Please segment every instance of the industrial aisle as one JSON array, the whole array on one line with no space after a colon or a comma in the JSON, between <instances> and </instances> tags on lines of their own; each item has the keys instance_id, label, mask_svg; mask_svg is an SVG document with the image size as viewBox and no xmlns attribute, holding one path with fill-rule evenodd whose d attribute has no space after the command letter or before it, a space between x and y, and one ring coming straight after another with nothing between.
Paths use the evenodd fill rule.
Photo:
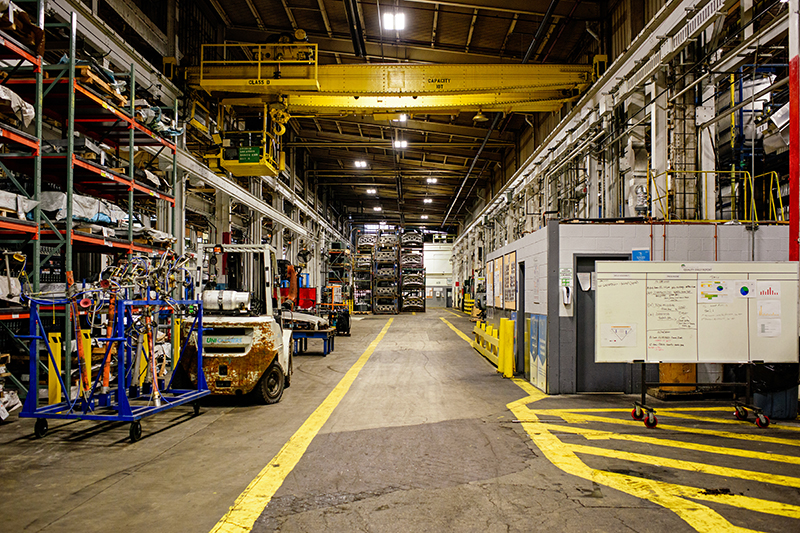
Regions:
<instances>
[{"instance_id":1,"label":"industrial aisle","mask_svg":"<svg viewBox=\"0 0 800 533\"><path fill-rule=\"evenodd\" d=\"M503 531L636 532L733 531L733 526L760 531L797 531L800 515L800 427L795 423L779 423L765 431L732 419L727 406L675 409L659 404L659 429L649 431L629 417L631 397L613 394L545 398L524 383L504 379L466 343L472 325L462 313L435 308L416 315L368 316L353 322L352 337L337 338L336 351L323 359L310 341L309 354L296 358L294 379L282 402L271 407L210 398L197 418L175 410L148 420L144 439L130 445L125 425L56 421L46 439L33 440L30 421L16 419L0 426L0 487L3 497L3 531L104 532L112 530L185 532L230 531Z\"/></svg>"}]
</instances>

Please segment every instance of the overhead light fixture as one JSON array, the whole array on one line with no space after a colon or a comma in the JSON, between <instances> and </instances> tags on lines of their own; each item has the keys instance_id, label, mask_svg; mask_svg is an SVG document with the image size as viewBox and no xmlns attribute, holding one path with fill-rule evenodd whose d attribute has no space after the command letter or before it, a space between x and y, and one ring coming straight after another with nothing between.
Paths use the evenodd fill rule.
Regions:
<instances>
[{"instance_id":1,"label":"overhead light fixture","mask_svg":"<svg viewBox=\"0 0 800 533\"><path fill-rule=\"evenodd\" d=\"M405 29L405 17L404 13L400 12L385 12L383 16L384 29L389 30L395 30L397 31Z\"/></svg>"},{"instance_id":2,"label":"overhead light fixture","mask_svg":"<svg viewBox=\"0 0 800 533\"><path fill-rule=\"evenodd\" d=\"M367 162L362 160L359 160L355 161L355 167L358 168L366 168L367 166Z\"/></svg>"},{"instance_id":3,"label":"overhead light fixture","mask_svg":"<svg viewBox=\"0 0 800 533\"><path fill-rule=\"evenodd\" d=\"M432 177L428 177L430 178L427 178L427 183L432 184L438 183L437 182L437 178Z\"/></svg>"},{"instance_id":4,"label":"overhead light fixture","mask_svg":"<svg viewBox=\"0 0 800 533\"><path fill-rule=\"evenodd\" d=\"M395 140L393 144L394 148L401 149L406 149L408 144L406 140Z\"/></svg>"},{"instance_id":5,"label":"overhead light fixture","mask_svg":"<svg viewBox=\"0 0 800 533\"><path fill-rule=\"evenodd\" d=\"M407 119L407 115L405 114L400 114L399 118L397 119L401 122L405 122Z\"/></svg>"},{"instance_id":6,"label":"overhead light fixture","mask_svg":"<svg viewBox=\"0 0 800 533\"><path fill-rule=\"evenodd\" d=\"M377 212L378 212L382 211L382 207L380 206L377 206L373 207L373 210Z\"/></svg>"},{"instance_id":7,"label":"overhead light fixture","mask_svg":"<svg viewBox=\"0 0 800 533\"><path fill-rule=\"evenodd\" d=\"M433 200L430 198L426 198L422 201L424 201L424 203L429 204L427 203L432 203Z\"/></svg>"},{"instance_id":8,"label":"overhead light fixture","mask_svg":"<svg viewBox=\"0 0 800 533\"><path fill-rule=\"evenodd\" d=\"M486 122L489 120L488 117L483 114L481 110L479 110L479 112L473 117L473 121L476 122Z\"/></svg>"},{"instance_id":9,"label":"overhead light fixture","mask_svg":"<svg viewBox=\"0 0 800 533\"><path fill-rule=\"evenodd\" d=\"M428 219L428 215L421 215L421 219Z\"/></svg>"},{"instance_id":10,"label":"overhead light fixture","mask_svg":"<svg viewBox=\"0 0 800 533\"><path fill-rule=\"evenodd\" d=\"M366 191L367 194L376 194L377 190L373 188L368 188Z\"/></svg>"}]
</instances>

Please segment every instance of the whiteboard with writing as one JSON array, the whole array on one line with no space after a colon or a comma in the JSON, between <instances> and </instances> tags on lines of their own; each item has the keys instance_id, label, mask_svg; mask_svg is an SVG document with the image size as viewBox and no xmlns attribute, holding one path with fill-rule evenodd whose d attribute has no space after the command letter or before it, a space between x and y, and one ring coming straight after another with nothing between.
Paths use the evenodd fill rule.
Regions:
<instances>
[{"instance_id":1,"label":"whiteboard with writing","mask_svg":"<svg viewBox=\"0 0 800 533\"><path fill-rule=\"evenodd\" d=\"M596 263L595 358L597 362L632 362L636 361L682 363L798 362L798 264L788 262L703 263L606 261Z\"/></svg>"}]
</instances>

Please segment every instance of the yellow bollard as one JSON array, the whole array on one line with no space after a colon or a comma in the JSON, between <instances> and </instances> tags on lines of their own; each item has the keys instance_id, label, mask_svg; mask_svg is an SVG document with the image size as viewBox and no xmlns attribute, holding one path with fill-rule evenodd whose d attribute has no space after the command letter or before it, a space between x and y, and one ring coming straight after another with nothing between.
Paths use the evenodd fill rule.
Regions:
<instances>
[{"instance_id":1,"label":"yellow bollard","mask_svg":"<svg viewBox=\"0 0 800 533\"><path fill-rule=\"evenodd\" d=\"M499 335L499 350L497 371L505 375L506 360L507 354L506 346L507 324L510 321L506 318L500 318Z\"/></svg>"},{"instance_id":2,"label":"yellow bollard","mask_svg":"<svg viewBox=\"0 0 800 533\"><path fill-rule=\"evenodd\" d=\"M503 318L500 323L500 352L504 355L499 359L498 371L503 373L503 378L511 378L514 374L514 321Z\"/></svg>"},{"instance_id":3,"label":"yellow bollard","mask_svg":"<svg viewBox=\"0 0 800 533\"><path fill-rule=\"evenodd\" d=\"M91 388L91 382L92 378L91 373L92 356L91 335L91 330L80 330L80 338L79 340L82 344L82 359L81 364L83 368L80 381L80 393L88 392Z\"/></svg>"},{"instance_id":4,"label":"yellow bollard","mask_svg":"<svg viewBox=\"0 0 800 533\"><path fill-rule=\"evenodd\" d=\"M61 372L62 356L62 344L61 333L48 333L48 340L49 347L52 354L52 359L48 358L48 405L58 404L61 400L61 386L59 380L59 376ZM34 394L38 393L38 383L30 383L31 390L29 393ZM56 367L52 364L55 359Z\"/></svg>"},{"instance_id":5,"label":"yellow bollard","mask_svg":"<svg viewBox=\"0 0 800 533\"><path fill-rule=\"evenodd\" d=\"M182 320L176 317L175 322L173 329L172 368L173 370L179 363L180 358L181 342L181 338Z\"/></svg>"},{"instance_id":6,"label":"yellow bollard","mask_svg":"<svg viewBox=\"0 0 800 533\"><path fill-rule=\"evenodd\" d=\"M515 321L511 320L508 320L505 325L504 345L505 357L503 372L503 376L510 379L513 375L514 367L514 358L513 349L514 343Z\"/></svg>"}]
</instances>

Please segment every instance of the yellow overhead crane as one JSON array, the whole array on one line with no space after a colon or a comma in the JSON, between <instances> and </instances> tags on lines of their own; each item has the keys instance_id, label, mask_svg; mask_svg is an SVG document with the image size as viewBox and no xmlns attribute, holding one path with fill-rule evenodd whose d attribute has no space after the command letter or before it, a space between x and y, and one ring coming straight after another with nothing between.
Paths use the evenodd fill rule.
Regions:
<instances>
[{"instance_id":1,"label":"yellow overhead crane","mask_svg":"<svg viewBox=\"0 0 800 533\"><path fill-rule=\"evenodd\" d=\"M606 56L596 56L593 65L507 64L460 65L398 64L317 65L318 45L308 43L238 44L203 45L201 65L188 71L189 84L219 98L223 106L264 106L264 140L281 135L292 115L373 115L378 119L388 119L401 114L457 114L463 111L526 112L555 112L566 102L576 99L605 69ZM247 165L236 164L236 170L222 158L221 165L237 175L253 175ZM261 153L269 153L266 144ZM281 171L275 167L272 176Z\"/></svg>"}]
</instances>

